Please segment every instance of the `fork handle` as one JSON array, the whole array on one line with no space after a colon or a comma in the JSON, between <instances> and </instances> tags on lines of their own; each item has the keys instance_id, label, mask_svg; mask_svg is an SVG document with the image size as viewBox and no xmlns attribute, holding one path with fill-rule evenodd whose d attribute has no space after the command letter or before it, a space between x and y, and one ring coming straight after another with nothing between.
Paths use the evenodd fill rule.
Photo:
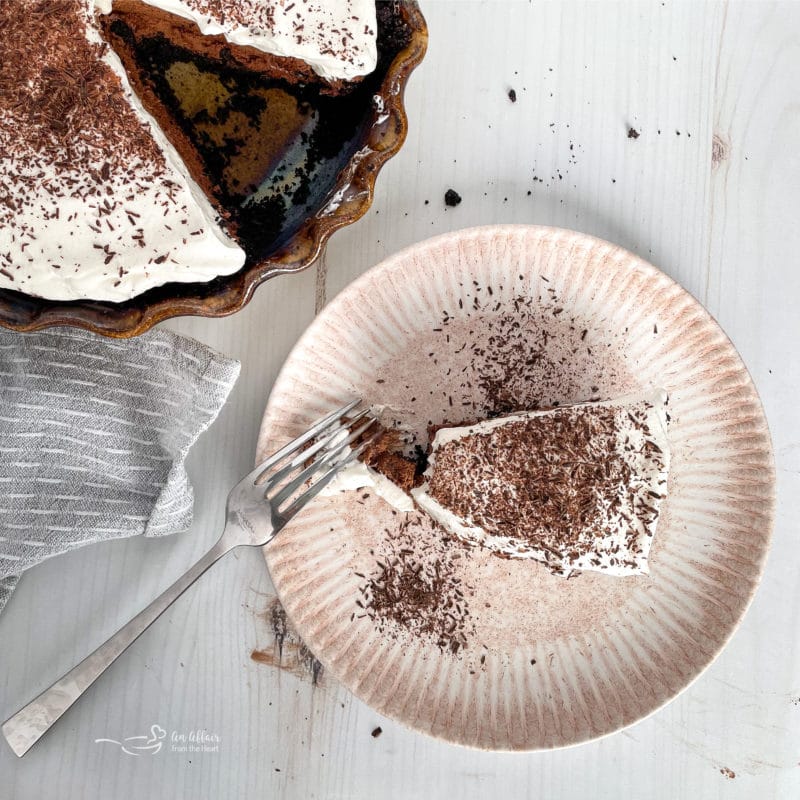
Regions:
<instances>
[{"instance_id":1,"label":"fork handle","mask_svg":"<svg viewBox=\"0 0 800 800\"><path fill-rule=\"evenodd\" d=\"M213 564L233 547L221 539L183 575L103 644L52 685L3 723L2 732L15 754L21 757L29 750L133 641L137 638L191 585Z\"/></svg>"}]
</instances>

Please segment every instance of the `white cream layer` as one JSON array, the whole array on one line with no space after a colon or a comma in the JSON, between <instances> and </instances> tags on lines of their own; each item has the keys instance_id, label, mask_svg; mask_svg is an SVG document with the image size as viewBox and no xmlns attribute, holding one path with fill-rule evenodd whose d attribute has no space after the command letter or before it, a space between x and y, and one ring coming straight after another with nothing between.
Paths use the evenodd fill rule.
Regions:
<instances>
[{"instance_id":1,"label":"white cream layer","mask_svg":"<svg viewBox=\"0 0 800 800\"><path fill-rule=\"evenodd\" d=\"M250 46L275 55L303 59L323 78L349 80L371 73L377 65L376 0L263 0L239 0L225 4L236 9L231 13L220 15L204 0L142 0L150 5L193 21L205 35L222 35L233 44ZM104 14L109 12L113 0L96 0L97 7Z\"/></svg>"},{"instance_id":2,"label":"white cream layer","mask_svg":"<svg viewBox=\"0 0 800 800\"><path fill-rule=\"evenodd\" d=\"M414 502L410 496L382 474L371 468L362 462L359 461L343 469L336 476L321 492L321 496L332 496L342 492L369 488L397 510L404 512L410 512L414 510Z\"/></svg>"},{"instance_id":3,"label":"white cream layer","mask_svg":"<svg viewBox=\"0 0 800 800\"><path fill-rule=\"evenodd\" d=\"M618 516L608 518L608 534L597 538L597 549L573 559L564 558L562 564L567 575L572 570L590 570L617 576L649 573L647 559L655 532L657 519L647 528L634 519L634 524L638 526L635 551L629 544L630 525ZM427 493L428 482L410 491L418 506L449 531L467 540L510 555L538 560L553 566L553 558L524 539L497 536L456 515ZM659 469L652 461L639 458L633 466L638 478L646 482L646 488L658 494L663 494L669 466L669 447L666 430L666 392L661 390L647 397L629 396L607 402L578 404L584 406L623 408L642 405L646 406L646 423L651 434L650 439L662 452L663 469ZM435 436L425 475L428 479L434 472L437 450L446 443L530 419L565 412L567 406L555 410L526 412L487 420L471 426L440 429ZM620 416L622 422L618 434L618 453L624 453L623 444L627 436L634 445L642 443L643 433L631 423L624 424L628 416ZM616 563L612 563L610 553L616 545L619 549L616 555ZM600 565L594 563L595 558L600 558Z\"/></svg>"}]
</instances>

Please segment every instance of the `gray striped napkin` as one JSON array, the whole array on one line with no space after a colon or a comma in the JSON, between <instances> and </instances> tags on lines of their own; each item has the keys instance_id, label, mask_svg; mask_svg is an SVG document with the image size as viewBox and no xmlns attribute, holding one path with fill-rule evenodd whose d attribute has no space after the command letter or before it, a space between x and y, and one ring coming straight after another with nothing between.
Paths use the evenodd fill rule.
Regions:
<instances>
[{"instance_id":1,"label":"gray striped napkin","mask_svg":"<svg viewBox=\"0 0 800 800\"><path fill-rule=\"evenodd\" d=\"M22 571L56 554L94 542L140 534L156 536L186 530L191 524L193 496L183 462L191 445L216 417L237 377L240 364L218 354L198 342L167 331L154 331L132 340L114 341L75 329L59 328L40 333L18 334L0 330L0 610L4 606Z\"/></svg>"}]
</instances>

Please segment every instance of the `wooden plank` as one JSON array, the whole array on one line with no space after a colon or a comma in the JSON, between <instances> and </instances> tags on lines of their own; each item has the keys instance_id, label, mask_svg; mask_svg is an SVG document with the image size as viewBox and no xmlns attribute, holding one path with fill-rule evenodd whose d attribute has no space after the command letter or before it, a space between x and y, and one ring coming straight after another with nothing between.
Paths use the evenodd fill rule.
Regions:
<instances>
[{"instance_id":1,"label":"wooden plank","mask_svg":"<svg viewBox=\"0 0 800 800\"><path fill-rule=\"evenodd\" d=\"M49 737L20 762L0 747L0 797L397 797L496 796L704 798L792 797L800 793L796 748L800 730L795 528L799 510L800 441L794 404L800 385L795 345L800 338L797 318L798 186L800 5L793 3L609 3L445 2L424 3L432 37L428 57L409 85L410 139L379 177L373 209L361 221L333 236L320 269L270 282L241 314L221 321L186 320L170 325L242 360L243 374L226 409L191 454L190 468L197 495L196 525L187 537L107 544L56 559L27 575L0 621L0 708L9 711L83 655L175 576L212 541L218 530L227 487L250 465L263 404L281 363L315 311L363 271L394 251L435 233L491 222L531 222L576 228L618 242L663 268L707 304L737 344L763 395L775 437L782 496L774 549L761 589L739 632L707 674L667 708L624 733L568 751L515 756L467 751L419 736L367 709L323 674L315 685L290 633L283 641L283 670L266 663L276 658L274 596L258 552L245 551L218 566L142 638ZM219 752L131 758L93 739L144 734L154 722L180 734L201 728L220 737ZM457 208L445 208L442 195L451 186L464 197Z\"/></svg>"}]
</instances>

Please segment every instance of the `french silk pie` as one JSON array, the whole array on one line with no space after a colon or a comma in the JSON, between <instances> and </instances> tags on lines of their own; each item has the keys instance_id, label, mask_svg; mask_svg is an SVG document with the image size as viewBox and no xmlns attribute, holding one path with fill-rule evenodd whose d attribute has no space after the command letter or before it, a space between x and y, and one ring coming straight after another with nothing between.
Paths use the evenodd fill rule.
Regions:
<instances>
[{"instance_id":1,"label":"french silk pie","mask_svg":"<svg viewBox=\"0 0 800 800\"><path fill-rule=\"evenodd\" d=\"M555 574L568 576L574 571L596 571L617 576L649 573L648 557L666 492L670 458L667 430L666 393L660 391L648 396L633 396L499 416L468 425L437 427L424 460L417 460L416 478L397 470L395 452L390 462L384 451L396 448L397 431L388 431L376 453L367 452L362 463L345 469L331 485L329 492L369 487L400 511L412 511L415 504L451 533L506 557L535 559ZM413 476L413 461L407 460Z\"/></svg>"},{"instance_id":2,"label":"french silk pie","mask_svg":"<svg viewBox=\"0 0 800 800\"><path fill-rule=\"evenodd\" d=\"M236 169L265 172L271 165L259 163L260 150L248 150L249 130L268 120L269 135L290 141L310 115L300 100L268 88L237 105L229 101L232 90L179 58L161 78L214 97L227 132L221 139L219 123L207 110L194 114L191 136L164 109L155 84L147 82L137 66L146 57L163 66L165 53L190 52L206 65L245 70L328 97L344 95L377 65L375 0L5 0L0 5L0 287L54 300L89 299L121 302L163 283L204 281L239 270L248 255L237 234L239 222L224 202L244 180ZM192 93L184 90L181 113L191 117ZM206 168L211 157L222 163L212 178ZM269 205L252 217L268 218Z\"/></svg>"}]
</instances>

